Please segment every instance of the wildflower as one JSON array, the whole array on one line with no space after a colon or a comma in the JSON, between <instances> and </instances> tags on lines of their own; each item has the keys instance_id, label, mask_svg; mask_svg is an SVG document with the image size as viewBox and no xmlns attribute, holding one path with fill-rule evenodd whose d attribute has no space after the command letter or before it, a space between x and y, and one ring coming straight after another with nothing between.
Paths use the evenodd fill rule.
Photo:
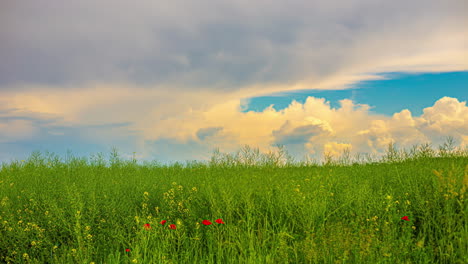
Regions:
<instances>
[{"instance_id":1,"label":"wildflower","mask_svg":"<svg viewBox=\"0 0 468 264\"><path fill-rule=\"evenodd\" d=\"M410 221L408 217L409 216L405 216L400 219L407 221Z\"/></svg>"},{"instance_id":2,"label":"wildflower","mask_svg":"<svg viewBox=\"0 0 468 264\"><path fill-rule=\"evenodd\" d=\"M124 250L127 252L129 252L132 251L128 248Z\"/></svg>"},{"instance_id":3,"label":"wildflower","mask_svg":"<svg viewBox=\"0 0 468 264\"><path fill-rule=\"evenodd\" d=\"M216 219L215 222L219 224L225 224L222 219Z\"/></svg>"},{"instance_id":4,"label":"wildflower","mask_svg":"<svg viewBox=\"0 0 468 264\"><path fill-rule=\"evenodd\" d=\"M208 220L203 220L202 223L204 225L211 225L212 223Z\"/></svg>"},{"instance_id":5,"label":"wildflower","mask_svg":"<svg viewBox=\"0 0 468 264\"><path fill-rule=\"evenodd\" d=\"M391 200L392 198L392 196L388 195L387 194L386 199Z\"/></svg>"},{"instance_id":6,"label":"wildflower","mask_svg":"<svg viewBox=\"0 0 468 264\"><path fill-rule=\"evenodd\" d=\"M137 259L133 259L132 262L133 263L137 263L138 262Z\"/></svg>"},{"instance_id":7,"label":"wildflower","mask_svg":"<svg viewBox=\"0 0 468 264\"><path fill-rule=\"evenodd\" d=\"M419 241L416 243L416 245L419 249L420 248L424 247L424 241L425 243L424 239Z\"/></svg>"},{"instance_id":8,"label":"wildflower","mask_svg":"<svg viewBox=\"0 0 468 264\"><path fill-rule=\"evenodd\" d=\"M145 223L147 224L144 224L144 228L147 230L151 229L151 227L149 223Z\"/></svg>"},{"instance_id":9,"label":"wildflower","mask_svg":"<svg viewBox=\"0 0 468 264\"><path fill-rule=\"evenodd\" d=\"M24 253L23 256L24 259L29 259L29 255L26 253Z\"/></svg>"},{"instance_id":10,"label":"wildflower","mask_svg":"<svg viewBox=\"0 0 468 264\"><path fill-rule=\"evenodd\" d=\"M168 227L171 229L175 230L176 229L176 225L174 224L172 224Z\"/></svg>"},{"instance_id":11,"label":"wildflower","mask_svg":"<svg viewBox=\"0 0 468 264\"><path fill-rule=\"evenodd\" d=\"M167 221L168 220L163 220L159 223L162 225L164 225Z\"/></svg>"}]
</instances>

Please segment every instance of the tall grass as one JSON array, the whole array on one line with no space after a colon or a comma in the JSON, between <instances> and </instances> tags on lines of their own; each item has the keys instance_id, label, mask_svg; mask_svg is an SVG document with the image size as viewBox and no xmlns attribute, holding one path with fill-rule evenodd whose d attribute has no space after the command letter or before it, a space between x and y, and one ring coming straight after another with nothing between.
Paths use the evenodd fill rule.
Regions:
<instances>
[{"instance_id":1,"label":"tall grass","mask_svg":"<svg viewBox=\"0 0 468 264\"><path fill-rule=\"evenodd\" d=\"M209 163L192 162L163 165L153 161L140 164L135 160L123 161L114 149L107 161L102 154L86 158L77 158L70 155L64 160L54 154L34 152L27 160L4 163L0 171L0 262L5 263L468 263L466 191L468 187L468 150L456 149L448 143L434 150L427 144L400 151L392 144L381 159L360 154L351 157L349 151L335 160L330 154L321 162L313 161L294 163L284 150L263 155L247 146L234 155L215 153ZM202 220L211 220L212 225L203 225ZM222 219L226 224L217 224L214 219ZM176 229L169 229L170 224L176 225ZM410 221L401 220L406 215ZM168 220L163 226L161 220Z\"/></svg>"}]
</instances>

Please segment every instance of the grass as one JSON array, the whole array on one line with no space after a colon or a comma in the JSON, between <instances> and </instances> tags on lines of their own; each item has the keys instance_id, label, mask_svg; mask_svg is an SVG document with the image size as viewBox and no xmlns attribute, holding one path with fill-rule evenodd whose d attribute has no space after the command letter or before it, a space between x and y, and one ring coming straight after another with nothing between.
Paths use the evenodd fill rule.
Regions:
<instances>
[{"instance_id":1,"label":"grass","mask_svg":"<svg viewBox=\"0 0 468 264\"><path fill-rule=\"evenodd\" d=\"M120 160L115 150L107 162L100 154L89 159L69 157L64 161L52 154L33 153L28 160L3 163L0 172L0 263L7 263L464 263L468 263L466 191L468 187L468 151L450 149L443 145L437 152L427 145L415 146L411 151L399 151L391 144L386 154L380 161L360 156L351 159L348 151L337 161L328 155L322 165L315 162L293 164L281 148L279 153L261 156L257 151L246 147L235 156L216 153L209 163L189 162L184 166L178 163L165 166L156 162L139 164L134 160L128 161ZM212 225L203 225L202 220L210 220ZM223 219L224 224L215 223L215 219ZM169 229L170 224L176 225L176 229ZM401 220L406 215L411 221Z\"/></svg>"}]
</instances>

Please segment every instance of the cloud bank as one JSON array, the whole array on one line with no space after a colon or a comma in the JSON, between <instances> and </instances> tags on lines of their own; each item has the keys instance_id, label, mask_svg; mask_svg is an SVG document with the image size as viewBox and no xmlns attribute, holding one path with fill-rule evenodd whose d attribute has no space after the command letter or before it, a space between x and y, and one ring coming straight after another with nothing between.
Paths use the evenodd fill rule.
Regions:
<instances>
[{"instance_id":1,"label":"cloud bank","mask_svg":"<svg viewBox=\"0 0 468 264\"><path fill-rule=\"evenodd\" d=\"M336 157L349 148L353 153L361 152L378 155L384 153L390 143L397 143L398 147L408 148L415 144L428 143L441 144L447 136L452 136L460 146L468 146L468 108L465 102L459 102L456 98L444 97L435 102L433 106L425 108L421 116L413 116L407 108L390 116L369 113L370 105L357 104L348 99L340 100L340 108L332 108L324 98L308 97L304 104L293 101L287 108L279 111L274 110L272 105L261 112L241 112L242 107L239 100L232 100L199 110L191 109L177 116L160 117L152 120L150 116L140 115L141 111L131 112L121 116L106 113L113 118L101 119L101 125L87 125L78 120L88 114L88 109L84 108L76 112L71 111L67 113L71 118L58 118L57 113L27 119L28 112L17 110L12 116L0 118L0 127L9 127L2 132L0 144L33 140L41 142L46 135L49 140L68 138L72 141L79 141L102 146L119 145L126 154L137 152L140 158L169 161L174 160L208 160L214 149L219 148L221 152L234 152L244 145L259 148L264 154L278 145L284 145L296 160L300 160L306 155L319 159L326 153ZM137 107L139 102L132 99L141 98L138 93L132 96L127 95L127 100ZM43 102L54 110L54 103L67 101L52 97L50 102ZM25 109L28 105L11 105L18 109ZM155 111L148 106L147 113L151 114ZM126 123L122 120L133 120ZM71 103L70 109L75 109Z\"/></svg>"},{"instance_id":2,"label":"cloud bank","mask_svg":"<svg viewBox=\"0 0 468 264\"><path fill-rule=\"evenodd\" d=\"M63 89L67 87L88 86L92 83L117 84L128 83L160 90L168 86L185 90L196 90L233 92L243 90L245 96L300 89L343 89L345 85L360 80L380 78L373 73L397 71L455 71L468 69L468 8L464 0L430 1L425 0L405 1L363 0L341 1L273 1L203 0L194 2L178 0L168 1L141 0L137 1L112 0L98 1L86 0L71 2L55 0L19 1L2 4L0 31L2 37L0 69L0 89L15 89L26 88L21 84L34 84L29 89L43 85Z\"/></svg>"},{"instance_id":3,"label":"cloud bank","mask_svg":"<svg viewBox=\"0 0 468 264\"><path fill-rule=\"evenodd\" d=\"M0 13L0 131L2 158L34 147L59 149L67 146L87 146L92 150L116 144L126 152L140 152L141 157L166 159L203 158L216 146L225 151L231 151L244 144L267 149L273 144L285 144L291 152L318 155L323 152L337 153L346 148L356 151L376 152L393 140L404 145L422 141L437 141L439 137L450 134L463 144L467 143L466 104L454 98L442 98L417 118L405 109L391 117L369 114L369 106L343 99L340 108L334 109L323 99L310 97L304 104L293 102L287 109L276 111L270 107L259 113L241 113L241 100L270 93L309 89L345 89L359 81L383 78L380 72L432 72L468 70L468 7L463 0L438 1L434 0L396 1L373 0L329 1L251 1L239 0L163 1L85 0L79 1L40 0L36 1L11 1L1 4Z\"/></svg>"}]
</instances>

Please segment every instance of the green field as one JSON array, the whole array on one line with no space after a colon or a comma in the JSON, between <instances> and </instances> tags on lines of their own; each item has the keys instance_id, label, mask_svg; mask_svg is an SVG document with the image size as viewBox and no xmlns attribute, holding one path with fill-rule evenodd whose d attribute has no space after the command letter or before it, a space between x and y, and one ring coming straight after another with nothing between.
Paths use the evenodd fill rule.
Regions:
<instances>
[{"instance_id":1,"label":"green field","mask_svg":"<svg viewBox=\"0 0 468 264\"><path fill-rule=\"evenodd\" d=\"M3 163L0 174L0 263L266 263L468 263L467 201L468 175L468 151L433 150L423 145L408 151L398 151L391 145L386 155L376 163L370 159L350 158L349 153L336 160L328 156L325 162L311 164L284 162L284 152L260 157L257 152L246 147L236 156L215 153L210 163L192 162L164 166L156 162L140 163L134 160L121 160L115 150L106 160L102 154L86 158L67 157L63 159L53 154L34 153L26 160ZM210 220L212 225L203 225L202 220ZM215 219L222 219L224 224L215 223ZM410 221L401 220L406 215ZM161 220L168 220L163 226Z\"/></svg>"}]
</instances>

